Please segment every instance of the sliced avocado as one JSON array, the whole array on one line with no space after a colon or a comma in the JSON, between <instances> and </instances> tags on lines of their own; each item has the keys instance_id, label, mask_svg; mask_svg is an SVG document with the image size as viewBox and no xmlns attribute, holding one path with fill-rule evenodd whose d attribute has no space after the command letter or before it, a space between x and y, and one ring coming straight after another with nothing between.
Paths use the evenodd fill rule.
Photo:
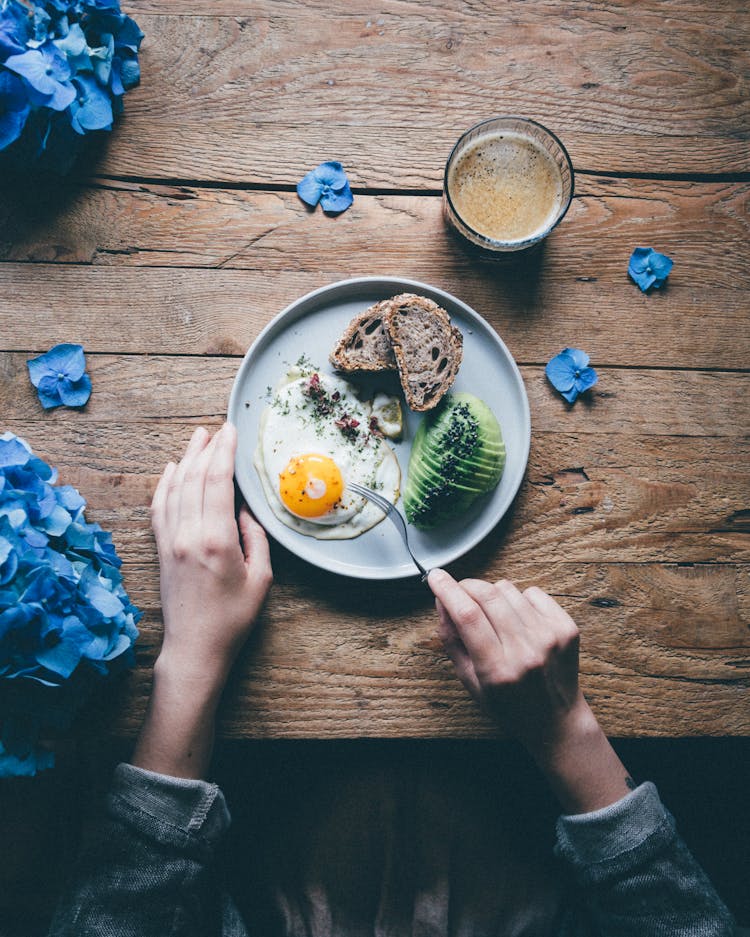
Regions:
<instances>
[{"instance_id":1,"label":"sliced avocado","mask_svg":"<svg viewBox=\"0 0 750 937\"><path fill-rule=\"evenodd\" d=\"M433 483L441 483L448 478L456 485L478 493L481 493L496 485L499 473L482 468L478 469L471 463L459 463L448 472L444 473L441 464L430 458L426 454L409 466L409 473L420 473Z\"/></svg>"},{"instance_id":2,"label":"sliced avocado","mask_svg":"<svg viewBox=\"0 0 750 937\"><path fill-rule=\"evenodd\" d=\"M504 449L491 454L478 447L475 452L458 462L465 472L475 470L480 473L484 472L491 475L501 474L504 466L505 458ZM434 465L440 465L445 457L445 450L433 445L431 441L427 440L421 449L420 458Z\"/></svg>"},{"instance_id":3,"label":"sliced avocado","mask_svg":"<svg viewBox=\"0 0 750 937\"><path fill-rule=\"evenodd\" d=\"M474 495L482 493L485 489L477 485L459 478L448 480L436 472L423 461L414 465L410 465L408 477L413 479L424 487L432 488L443 487L462 493L466 493Z\"/></svg>"},{"instance_id":4,"label":"sliced avocado","mask_svg":"<svg viewBox=\"0 0 750 937\"><path fill-rule=\"evenodd\" d=\"M415 435L411 453L404 496L405 508L408 520L421 528L429 528L465 510L479 495L491 490L498 484L505 465L505 450L499 423L488 406L473 395L464 392L446 395L438 406L424 417Z\"/></svg>"}]
</instances>

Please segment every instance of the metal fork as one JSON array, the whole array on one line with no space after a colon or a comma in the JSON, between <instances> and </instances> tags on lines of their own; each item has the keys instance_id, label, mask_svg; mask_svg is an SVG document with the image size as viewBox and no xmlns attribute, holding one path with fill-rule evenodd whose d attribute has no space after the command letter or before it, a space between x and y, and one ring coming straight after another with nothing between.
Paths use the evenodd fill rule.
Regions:
<instances>
[{"instance_id":1,"label":"metal fork","mask_svg":"<svg viewBox=\"0 0 750 937\"><path fill-rule=\"evenodd\" d=\"M348 483L347 487L353 492L365 498L377 506L393 523L399 532L408 552L421 574L422 582L426 581L429 572L415 557L409 544L405 520L396 508L394 504L384 497L368 488L355 483Z\"/></svg>"}]
</instances>

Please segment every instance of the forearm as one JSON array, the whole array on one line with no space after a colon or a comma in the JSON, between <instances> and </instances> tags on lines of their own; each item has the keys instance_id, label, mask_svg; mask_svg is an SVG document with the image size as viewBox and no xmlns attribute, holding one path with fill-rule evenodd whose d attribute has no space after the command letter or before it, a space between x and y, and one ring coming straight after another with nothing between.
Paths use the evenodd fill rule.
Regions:
<instances>
[{"instance_id":1,"label":"forearm","mask_svg":"<svg viewBox=\"0 0 750 937\"><path fill-rule=\"evenodd\" d=\"M581 693L576 703L552 725L525 741L526 746L544 774L566 813L574 814L591 812L618 801L635 786L626 769L615 752Z\"/></svg>"},{"instance_id":2,"label":"forearm","mask_svg":"<svg viewBox=\"0 0 750 937\"><path fill-rule=\"evenodd\" d=\"M199 672L193 674L177 668L167 659L160 657L155 663L153 688L146 715L135 749L132 762L135 766L161 774L180 778L197 779L205 777L213 750L215 715L224 679Z\"/></svg>"}]
</instances>

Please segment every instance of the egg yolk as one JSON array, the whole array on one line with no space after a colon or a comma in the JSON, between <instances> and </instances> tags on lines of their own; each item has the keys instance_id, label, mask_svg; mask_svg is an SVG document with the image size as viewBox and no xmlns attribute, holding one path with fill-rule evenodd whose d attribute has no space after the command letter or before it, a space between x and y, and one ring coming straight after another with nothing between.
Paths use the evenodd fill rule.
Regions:
<instances>
[{"instance_id":1,"label":"egg yolk","mask_svg":"<svg viewBox=\"0 0 750 937\"><path fill-rule=\"evenodd\" d=\"M327 456L316 454L306 454L292 458L279 476L281 501L291 513L304 518L320 517L330 512L340 499L344 488L343 478L340 470L334 461Z\"/></svg>"}]
</instances>

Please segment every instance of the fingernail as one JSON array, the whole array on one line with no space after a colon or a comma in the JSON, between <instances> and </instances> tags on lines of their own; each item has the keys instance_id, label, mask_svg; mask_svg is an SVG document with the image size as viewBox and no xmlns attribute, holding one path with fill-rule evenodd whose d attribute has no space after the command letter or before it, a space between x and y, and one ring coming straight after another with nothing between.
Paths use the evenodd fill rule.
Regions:
<instances>
[{"instance_id":1,"label":"fingernail","mask_svg":"<svg viewBox=\"0 0 750 937\"><path fill-rule=\"evenodd\" d=\"M446 580L447 575L443 569L439 568L433 568L430 572L428 576L428 582L432 583L433 582L437 584Z\"/></svg>"}]
</instances>

